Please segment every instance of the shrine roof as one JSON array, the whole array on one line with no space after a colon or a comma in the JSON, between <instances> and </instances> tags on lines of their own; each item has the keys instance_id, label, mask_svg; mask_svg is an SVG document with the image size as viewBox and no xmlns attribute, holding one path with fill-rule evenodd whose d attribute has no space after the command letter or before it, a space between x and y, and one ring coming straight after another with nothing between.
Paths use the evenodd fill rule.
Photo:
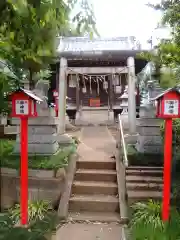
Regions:
<instances>
[{"instance_id":1,"label":"shrine roof","mask_svg":"<svg viewBox=\"0 0 180 240\"><path fill-rule=\"evenodd\" d=\"M16 92L23 92L27 95L34 100L38 102L42 102L43 100L36 95L31 91L27 89L25 89L20 87Z\"/></svg>"},{"instance_id":2,"label":"shrine roof","mask_svg":"<svg viewBox=\"0 0 180 240\"><path fill-rule=\"evenodd\" d=\"M171 91L178 92L176 93L180 94L180 85L177 85L177 86L170 88L169 88L155 97L156 98L152 98L149 100L153 101L157 100L161 98L166 94Z\"/></svg>"},{"instance_id":3,"label":"shrine roof","mask_svg":"<svg viewBox=\"0 0 180 240\"><path fill-rule=\"evenodd\" d=\"M99 38L91 39L87 37L62 37L58 38L57 48L57 52L62 56L70 56L68 57L77 56L85 56L89 55L91 56L93 55L98 56L103 55L103 54L108 52L115 53L121 53L121 54L129 52L130 55L133 55L141 51L139 42L132 36L128 37L106 38Z\"/></svg>"}]
</instances>

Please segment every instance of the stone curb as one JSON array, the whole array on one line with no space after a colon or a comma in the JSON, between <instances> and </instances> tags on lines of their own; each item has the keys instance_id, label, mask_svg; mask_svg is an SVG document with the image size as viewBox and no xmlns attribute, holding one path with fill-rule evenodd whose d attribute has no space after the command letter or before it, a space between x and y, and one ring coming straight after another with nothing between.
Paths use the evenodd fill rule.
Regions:
<instances>
[{"instance_id":1,"label":"stone curb","mask_svg":"<svg viewBox=\"0 0 180 240\"><path fill-rule=\"evenodd\" d=\"M76 164L78 157L79 157L77 153L75 153L71 155L69 163L67 170L66 180L63 193L61 197L58 210L58 214L61 219L66 219L68 215L69 204L69 200L71 193L72 184L74 179L74 175L76 170Z\"/></svg>"}]
</instances>

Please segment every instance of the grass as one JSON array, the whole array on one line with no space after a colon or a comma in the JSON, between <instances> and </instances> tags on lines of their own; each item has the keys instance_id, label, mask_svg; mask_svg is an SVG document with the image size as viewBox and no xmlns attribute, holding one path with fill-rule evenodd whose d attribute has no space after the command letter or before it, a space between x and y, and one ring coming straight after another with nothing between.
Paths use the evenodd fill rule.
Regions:
<instances>
[{"instance_id":1,"label":"grass","mask_svg":"<svg viewBox=\"0 0 180 240\"><path fill-rule=\"evenodd\" d=\"M66 147L60 149L60 150L56 155L46 156L41 156L37 155L31 156L28 157L28 167L31 169L37 169L52 170L56 170L63 167L67 166L69 158L70 155L76 151L76 146L73 142L72 144ZM15 141L7 140L2 139L4 140L0 140L0 161L1 167L4 167L16 169L20 169L20 156L18 155L13 154L13 149Z\"/></svg>"}]
</instances>

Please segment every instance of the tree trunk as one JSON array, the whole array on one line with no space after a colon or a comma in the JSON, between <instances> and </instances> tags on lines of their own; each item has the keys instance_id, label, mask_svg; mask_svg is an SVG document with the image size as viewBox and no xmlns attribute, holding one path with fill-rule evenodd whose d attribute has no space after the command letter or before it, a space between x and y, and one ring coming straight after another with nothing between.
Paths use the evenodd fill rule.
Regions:
<instances>
[{"instance_id":1,"label":"tree trunk","mask_svg":"<svg viewBox=\"0 0 180 240\"><path fill-rule=\"evenodd\" d=\"M35 88L35 84L33 80L33 73L31 69L29 69L29 89L32 90Z\"/></svg>"}]
</instances>

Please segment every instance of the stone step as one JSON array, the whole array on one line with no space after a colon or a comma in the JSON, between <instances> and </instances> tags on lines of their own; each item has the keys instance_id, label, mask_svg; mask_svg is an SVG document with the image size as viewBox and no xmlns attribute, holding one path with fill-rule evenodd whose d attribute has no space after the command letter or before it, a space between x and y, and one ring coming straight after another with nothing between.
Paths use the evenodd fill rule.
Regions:
<instances>
[{"instance_id":1,"label":"stone step","mask_svg":"<svg viewBox=\"0 0 180 240\"><path fill-rule=\"evenodd\" d=\"M153 183L162 183L163 181L162 177L146 176L135 176L127 175L126 178L127 185L129 183L138 183L136 184L143 183L148 183L146 182Z\"/></svg>"},{"instance_id":2,"label":"stone step","mask_svg":"<svg viewBox=\"0 0 180 240\"><path fill-rule=\"evenodd\" d=\"M116 164L115 160L111 159L106 160L100 161L101 160L94 161L81 160L77 162L77 169L104 169L115 170L116 168Z\"/></svg>"},{"instance_id":3,"label":"stone step","mask_svg":"<svg viewBox=\"0 0 180 240\"><path fill-rule=\"evenodd\" d=\"M89 181L93 180L93 181L116 182L117 180L117 175L115 170L104 170L88 169L78 169L75 174L75 181Z\"/></svg>"},{"instance_id":4,"label":"stone step","mask_svg":"<svg viewBox=\"0 0 180 240\"><path fill-rule=\"evenodd\" d=\"M162 176L163 173L162 170L157 170L141 169L137 169L131 170L133 169L127 169L126 171L126 175L128 176L132 175L131 176L135 175L140 176Z\"/></svg>"},{"instance_id":5,"label":"stone step","mask_svg":"<svg viewBox=\"0 0 180 240\"><path fill-rule=\"evenodd\" d=\"M103 222L107 223L112 222L120 222L120 214L113 212L114 213L108 212L70 212L68 218L69 221L79 221L96 222Z\"/></svg>"},{"instance_id":6,"label":"stone step","mask_svg":"<svg viewBox=\"0 0 180 240\"><path fill-rule=\"evenodd\" d=\"M113 195L117 195L118 193L118 187L116 183L112 182L103 182L97 181L99 182L91 181L74 181L73 184L72 189L72 193L75 194L102 194Z\"/></svg>"},{"instance_id":7,"label":"stone step","mask_svg":"<svg viewBox=\"0 0 180 240\"><path fill-rule=\"evenodd\" d=\"M131 182L133 183L129 182L131 183L128 182L126 185L128 191L132 190L136 191L134 190L141 191L162 191L163 185L162 183L147 183L149 182L145 183L135 183Z\"/></svg>"},{"instance_id":8,"label":"stone step","mask_svg":"<svg viewBox=\"0 0 180 240\"><path fill-rule=\"evenodd\" d=\"M159 167L147 166L130 166L126 169L129 170L141 170L139 169L144 170L156 170L163 171L163 167Z\"/></svg>"},{"instance_id":9,"label":"stone step","mask_svg":"<svg viewBox=\"0 0 180 240\"><path fill-rule=\"evenodd\" d=\"M162 192L160 191L128 191L128 203L131 204L132 204L136 202L142 201L146 201L150 199L157 200L161 200L162 198Z\"/></svg>"},{"instance_id":10,"label":"stone step","mask_svg":"<svg viewBox=\"0 0 180 240\"><path fill-rule=\"evenodd\" d=\"M117 212L119 209L119 202L117 197L116 196L104 195L74 195L73 197L72 195L69 201L69 210L75 212L83 211L94 212Z\"/></svg>"}]
</instances>

